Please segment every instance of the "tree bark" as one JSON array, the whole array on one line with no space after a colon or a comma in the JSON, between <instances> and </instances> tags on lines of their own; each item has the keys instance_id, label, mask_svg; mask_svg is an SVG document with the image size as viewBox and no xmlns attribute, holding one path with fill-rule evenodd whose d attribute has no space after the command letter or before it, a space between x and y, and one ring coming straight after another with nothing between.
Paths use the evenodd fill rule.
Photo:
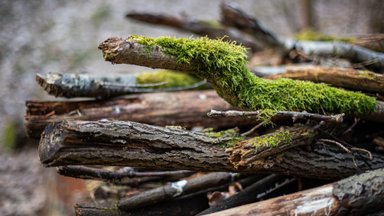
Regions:
<instances>
[{"instance_id":1,"label":"tree bark","mask_svg":"<svg viewBox=\"0 0 384 216\"><path fill-rule=\"evenodd\" d=\"M230 105L222 99L213 91L194 91L192 92L158 93L141 94L129 96L122 98L118 98L102 101L54 101L50 102L26 101L26 111L25 120L26 130L29 136L35 138L40 138L41 133L48 124L58 121L65 120L96 120L105 118L125 121L127 120L162 126L169 125L179 125L183 127L191 127L200 126L216 128L224 128L256 124L255 119L245 119L242 117L231 117L221 121L207 117L207 113L212 109L217 109L222 110L229 109Z\"/></svg>"},{"instance_id":2,"label":"tree bark","mask_svg":"<svg viewBox=\"0 0 384 216\"><path fill-rule=\"evenodd\" d=\"M367 71L362 71L353 69L345 68L334 68L311 66L288 66L286 67L273 67L269 69L274 72L280 71L278 72L280 73L270 74L267 73L268 68L264 67L259 70L256 68L253 69L256 74L261 75L265 78L270 79L288 78L292 79L305 80L315 82L321 82L329 84L336 87L340 87L344 88L377 93L384 93L384 75L371 72Z\"/></svg>"},{"instance_id":3,"label":"tree bark","mask_svg":"<svg viewBox=\"0 0 384 216\"><path fill-rule=\"evenodd\" d=\"M244 215L332 215L364 215L381 210L384 203L384 189L382 186L384 183L384 169L378 169L344 179L332 184L325 185L320 187L291 194L271 199L264 201L246 205L211 214L212 216L227 215L237 216Z\"/></svg>"},{"instance_id":4,"label":"tree bark","mask_svg":"<svg viewBox=\"0 0 384 216\"><path fill-rule=\"evenodd\" d=\"M131 122L126 122L102 120L97 122L87 121L66 121L48 126L42 136L39 147L39 154L41 162L47 166L78 165L102 165L107 166L111 165L122 166L145 167L150 168L159 167L163 168L214 171L230 171L248 173L276 173L323 179L338 179L354 174L359 170L370 170L384 167L384 156L373 153L373 160L361 157L357 157L336 147L327 145L313 145L311 149L306 147L286 149L283 153L253 160L250 166L241 166L242 169L236 169L229 159L231 155L219 144L225 144L229 138L212 138L201 132L190 132L175 128L166 128Z\"/></svg>"}]
</instances>

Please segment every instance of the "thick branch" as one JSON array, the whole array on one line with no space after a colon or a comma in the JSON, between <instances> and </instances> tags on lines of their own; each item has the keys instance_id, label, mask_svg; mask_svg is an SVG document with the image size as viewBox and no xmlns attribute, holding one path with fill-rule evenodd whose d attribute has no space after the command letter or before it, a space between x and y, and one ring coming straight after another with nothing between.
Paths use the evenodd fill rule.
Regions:
<instances>
[{"instance_id":1,"label":"thick branch","mask_svg":"<svg viewBox=\"0 0 384 216\"><path fill-rule=\"evenodd\" d=\"M314 66L288 66L284 67L257 67L252 69L256 75L260 75L268 79L290 78L291 79L306 80L314 82L321 82L329 84L333 86L340 87L348 89L353 89L363 91L380 93L384 93L384 75L379 74L367 71L363 71L346 68L320 67Z\"/></svg>"},{"instance_id":2,"label":"thick branch","mask_svg":"<svg viewBox=\"0 0 384 216\"><path fill-rule=\"evenodd\" d=\"M148 47L133 41L127 39L125 40L121 38L113 37L101 43L98 48L103 51L103 56L105 60L115 64L132 64L150 67L154 68L158 68L174 70L181 71L194 71L190 64L178 64L175 57L168 55L163 52L163 48L159 46L149 49Z\"/></svg>"},{"instance_id":3,"label":"thick branch","mask_svg":"<svg viewBox=\"0 0 384 216\"><path fill-rule=\"evenodd\" d=\"M231 215L235 216L246 215L283 215L287 214L294 215L364 215L381 210L384 203L384 189L381 184L384 184L384 169L378 169L344 179L332 184L324 185L324 186L287 195L267 200L230 209L212 214L210 215Z\"/></svg>"},{"instance_id":4,"label":"thick branch","mask_svg":"<svg viewBox=\"0 0 384 216\"><path fill-rule=\"evenodd\" d=\"M108 165L143 167L151 168L155 167L179 169L214 171L223 171L279 173L307 177L327 179L337 179L357 173L357 167L362 170L374 169L384 167L384 156L373 154L373 160L357 157L334 146L314 145L313 149L303 148L286 149L284 153L264 158L257 158L253 160L250 166L243 166L238 171L229 161L230 156L220 144L225 144L226 140L218 138L212 138L203 133L197 132L189 132L185 130L152 126L133 122L103 121L94 122L84 121L66 121L49 126L43 134L39 147L40 160L47 166L76 165Z\"/></svg>"},{"instance_id":5,"label":"thick branch","mask_svg":"<svg viewBox=\"0 0 384 216\"><path fill-rule=\"evenodd\" d=\"M207 36L213 39L219 38L223 38L228 41L234 41L238 44L241 44L249 48L254 52L260 50L260 46L257 45L254 41L250 40L243 36L241 37L235 34L224 26L217 22L213 21L204 21L192 20L185 17L174 16L161 14L157 14L139 13L131 12L126 15L126 17L135 20L150 24L167 26L180 30L194 33L203 36Z\"/></svg>"},{"instance_id":6,"label":"thick branch","mask_svg":"<svg viewBox=\"0 0 384 216\"><path fill-rule=\"evenodd\" d=\"M119 98L102 101L54 101L50 102L26 101L26 113L25 117L27 134L31 137L38 138L47 125L53 122L64 120L94 120L106 118L120 120L124 121L127 120L162 126L169 125L179 125L185 127L189 127L200 126L216 128L226 128L238 126L253 125L256 121L253 119L245 119L241 117L234 117L228 118L224 121L217 121L217 119L207 118L206 114L211 109L217 109L222 110L229 109L231 106L222 99L213 91L195 91L191 92L165 93L154 93L134 95L123 98Z\"/></svg>"}]
</instances>

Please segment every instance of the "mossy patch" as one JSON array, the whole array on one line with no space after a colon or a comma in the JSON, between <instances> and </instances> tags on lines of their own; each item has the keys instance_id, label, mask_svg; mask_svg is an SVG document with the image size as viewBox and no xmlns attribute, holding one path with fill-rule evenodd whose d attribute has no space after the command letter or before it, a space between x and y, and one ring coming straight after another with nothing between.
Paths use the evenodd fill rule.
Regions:
<instances>
[{"instance_id":1,"label":"mossy patch","mask_svg":"<svg viewBox=\"0 0 384 216\"><path fill-rule=\"evenodd\" d=\"M295 35L295 39L300 40L320 41L340 41L348 43L353 43L357 40L355 38L339 37L334 36L330 35L322 34L324 33L317 32L310 28L308 28L299 32Z\"/></svg>"},{"instance_id":2,"label":"mossy patch","mask_svg":"<svg viewBox=\"0 0 384 216\"><path fill-rule=\"evenodd\" d=\"M3 136L2 143L3 146L6 151L13 151L17 146L17 138L16 125L12 122L6 122L6 123L4 126Z\"/></svg>"},{"instance_id":3,"label":"mossy patch","mask_svg":"<svg viewBox=\"0 0 384 216\"><path fill-rule=\"evenodd\" d=\"M157 70L153 72L144 72L136 75L136 80L138 84L150 84L165 83L162 85L154 87L155 88L179 87L185 87L190 86L197 83L201 80L191 75L190 75L183 73L170 70Z\"/></svg>"},{"instance_id":4,"label":"mossy patch","mask_svg":"<svg viewBox=\"0 0 384 216\"><path fill-rule=\"evenodd\" d=\"M244 140L245 137L241 136L238 131L237 129L230 129L216 132L211 128L207 128L203 130L203 132L205 135L218 140L218 144L219 142L221 146L226 148L230 147L243 140Z\"/></svg>"},{"instance_id":5,"label":"mossy patch","mask_svg":"<svg viewBox=\"0 0 384 216\"><path fill-rule=\"evenodd\" d=\"M373 80L375 79L375 75L374 73L369 71L364 70L362 71L358 71L359 76L363 78L365 78L369 80Z\"/></svg>"},{"instance_id":6,"label":"mossy patch","mask_svg":"<svg viewBox=\"0 0 384 216\"><path fill-rule=\"evenodd\" d=\"M304 111L321 113L326 112L335 113L358 114L365 114L374 111L376 103L376 99L358 92L353 92L331 87L325 84L317 84L307 81L303 81L287 79L267 80L255 76L246 66L247 61L245 48L234 43L225 43L222 39L212 40L205 37L194 39L167 37L151 38L140 36L131 36L129 40L137 42L150 48L160 46L166 54L176 57L178 64L190 64L193 68L193 74L202 79L206 79L210 82L217 93L233 106L248 110L261 110L268 109L274 111L288 110L295 111Z\"/></svg>"},{"instance_id":7,"label":"mossy patch","mask_svg":"<svg viewBox=\"0 0 384 216\"><path fill-rule=\"evenodd\" d=\"M255 148L256 152L259 149L272 148L276 147L280 145L288 144L292 142L293 137L291 133L287 130L281 129L277 132L276 132L257 137L252 138L249 140L247 142L252 144Z\"/></svg>"}]
</instances>

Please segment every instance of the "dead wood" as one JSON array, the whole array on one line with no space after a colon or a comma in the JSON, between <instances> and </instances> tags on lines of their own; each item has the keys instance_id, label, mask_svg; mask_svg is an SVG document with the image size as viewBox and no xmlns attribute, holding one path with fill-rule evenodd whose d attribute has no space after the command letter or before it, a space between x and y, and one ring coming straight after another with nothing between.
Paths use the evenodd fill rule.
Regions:
<instances>
[{"instance_id":1,"label":"dead wood","mask_svg":"<svg viewBox=\"0 0 384 216\"><path fill-rule=\"evenodd\" d=\"M26 107L25 124L26 130L29 136L35 138L40 138L41 133L48 124L58 121L67 120L96 120L106 118L126 121L127 120L162 126L169 125L179 125L183 127L191 127L200 126L216 128L225 128L238 126L251 125L255 124L255 119L245 119L241 117L234 117L228 118L224 121L218 121L217 119L207 118L206 113L213 109L225 110L230 108L230 105L221 98L213 91L195 91L191 92L157 93L141 94L101 101L84 100L80 101L26 101Z\"/></svg>"},{"instance_id":2,"label":"dead wood","mask_svg":"<svg viewBox=\"0 0 384 216\"><path fill-rule=\"evenodd\" d=\"M364 215L381 210L384 203L384 189L381 184L384 184L384 169L377 169L361 174L352 176L332 184L325 185L320 187L291 194L259 202L238 207L215 213L209 215L231 215L235 216L242 215L277 215L281 214L298 215Z\"/></svg>"},{"instance_id":3,"label":"dead wood","mask_svg":"<svg viewBox=\"0 0 384 216\"><path fill-rule=\"evenodd\" d=\"M202 36L206 36L213 39L222 38L228 41L236 41L236 43L241 44L249 48L254 52L260 50L260 46L253 41L243 36L236 35L225 26L215 21L202 21L190 19L186 17L174 16L162 14L139 13L135 12L131 12L126 15L126 19L127 18L139 21L150 24L156 25L160 25L175 28L175 29L194 33Z\"/></svg>"},{"instance_id":4,"label":"dead wood","mask_svg":"<svg viewBox=\"0 0 384 216\"><path fill-rule=\"evenodd\" d=\"M214 172L199 177L193 178L189 180L181 180L161 187L146 191L136 195L131 196L121 199L118 205L119 208L125 210L125 211L140 208L157 203L183 195L217 186L228 183L235 180L235 173L218 172Z\"/></svg>"},{"instance_id":5,"label":"dead wood","mask_svg":"<svg viewBox=\"0 0 384 216\"><path fill-rule=\"evenodd\" d=\"M235 207L259 201L265 197L269 193L274 190L294 181L294 179L272 174L262 179L247 187L242 191L226 199L222 200L222 201L199 213L198 215L204 215L216 212Z\"/></svg>"},{"instance_id":6,"label":"dead wood","mask_svg":"<svg viewBox=\"0 0 384 216\"><path fill-rule=\"evenodd\" d=\"M281 146L280 150L284 149L284 154L273 155L273 149L260 148L259 157L249 157L253 160L237 160L236 149L232 149L232 156L221 146L232 139L230 138L213 138L202 132L191 132L176 128L167 128L131 122L100 120L102 121L65 121L48 126L42 136L39 147L40 161L47 166L81 165L127 166L152 168L156 167L187 170L224 171L230 171L248 173L277 173L324 179L338 179L354 174L359 170L368 170L384 167L384 156L372 153L373 159L369 161L368 157L358 157L348 153L336 146L314 144L311 149L306 147L296 148L285 148L286 146L305 145L309 147L309 143L302 142L304 139L311 140L311 135L308 130L304 130L304 134L297 133L297 139L291 139L301 141ZM243 141L241 146L249 147L248 141ZM253 154L240 154L247 158ZM230 156L233 163L229 162ZM249 142L255 142L252 138ZM299 138L305 134L304 138Z\"/></svg>"},{"instance_id":7,"label":"dead wood","mask_svg":"<svg viewBox=\"0 0 384 216\"><path fill-rule=\"evenodd\" d=\"M292 119L293 122L296 122L298 120L310 120L330 122L339 122L337 123L343 122L343 114L331 115L324 115L313 113L304 112L284 111L277 111L275 115L271 117L271 122L276 122L282 119ZM247 111L229 110L225 111L211 110L211 111L207 113L208 117L236 117L240 116L248 118L252 117L256 118L260 115L260 111Z\"/></svg>"},{"instance_id":8,"label":"dead wood","mask_svg":"<svg viewBox=\"0 0 384 216\"><path fill-rule=\"evenodd\" d=\"M285 67L268 67L256 68L258 67L252 69L255 74L263 76L264 78L271 79L288 78L292 79L305 80L315 82L321 82L329 84L336 87L340 87L344 88L376 93L384 93L384 75L366 71L357 70L350 68L319 67L317 66L287 66Z\"/></svg>"},{"instance_id":9,"label":"dead wood","mask_svg":"<svg viewBox=\"0 0 384 216\"><path fill-rule=\"evenodd\" d=\"M337 57L347 59L355 63L360 63L370 67L379 72L384 72L384 54L379 52L373 51L357 45L334 41L335 42L305 41L299 41L280 38L276 35L260 24L256 18L247 14L235 4L223 3L221 6L222 18L222 22L227 25L236 27L238 29L251 35L259 42L263 44L267 47L270 47L279 50L284 53L287 53L292 50L298 50L304 54L308 55Z\"/></svg>"},{"instance_id":10,"label":"dead wood","mask_svg":"<svg viewBox=\"0 0 384 216\"><path fill-rule=\"evenodd\" d=\"M87 179L103 181L114 183L124 183L129 179L135 177L156 177L156 179L161 179L168 178L176 179L189 176L195 172L185 170L169 171L138 171L131 167L127 167L121 168L115 171L102 169L83 166L64 166L58 168L57 171L60 175L77 178L83 179Z\"/></svg>"},{"instance_id":11,"label":"dead wood","mask_svg":"<svg viewBox=\"0 0 384 216\"><path fill-rule=\"evenodd\" d=\"M136 80L136 75L114 76L100 76L88 74L50 73L44 76L39 74L36 75L36 79L40 86L49 94L58 97L74 98L75 97L87 97L100 99L136 93L168 92L195 89L205 84L205 81L198 82L189 86L155 88L167 84L166 82L146 84L138 84Z\"/></svg>"}]
</instances>

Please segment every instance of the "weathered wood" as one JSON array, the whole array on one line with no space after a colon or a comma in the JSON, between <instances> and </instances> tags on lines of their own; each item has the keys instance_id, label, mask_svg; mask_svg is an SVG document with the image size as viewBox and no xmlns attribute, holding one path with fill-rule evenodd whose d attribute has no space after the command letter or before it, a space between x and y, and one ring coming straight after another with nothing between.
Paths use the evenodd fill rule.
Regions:
<instances>
[{"instance_id":1,"label":"weathered wood","mask_svg":"<svg viewBox=\"0 0 384 216\"><path fill-rule=\"evenodd\" d=\"M199 177L193 178L189 180L182 180L143 192L139 194L127 197L120 200L118 206L121 209L126 211L134 209L140 208L151 205L180 196L188 194L213 187L217 187L220 185L228 183L235 180L236 173L217 172L213 172Z\"/></svg>"},{"instance_id":2,"label":"weathered wood","mask_svg":"<svg viewBox=\"0 0 384 216\"><path fill-rule=\"evenodd\" d=\"M229 161L230 155L221 144L225 144L231 138L213 138L202 132L192 132L175 128L167 128L131 122L100 120L102 121L66 121L48 126L42 136L39 147L39 154L41 162L47 166L78 165L112 165L154 168L155 167L178 169L213 171L231 171L247 173L277 173L323 179L338 179L354 174L359 170L370 170L384 167L384 156L372 153L373 160L362 157L356 157L352 154L348 153L336 146L324 145L313 145L311 149L304 147L285 150L283 154L272 155L265 158L255 158L249 166L241 166L242 169L236 169L233 164Z\"/></svg>"},{"instance_id":3,"label":"weathered wood","mask_svg":"<svg viewBox=\"0 0 384 216\"><path fill-rule=\"evenodd\" d=\"M341 180L335 183L326 185L320 187L291 194L263 201L234 208L211 214L209 215L231 215L235 216L246 215L334 215L364 215L381 210L384 203L384 187L381 186L384 184L384 169L377 169Z\"/></svg>"},{"instance_id":4,"label":"weathered wood","mask_svg":"<svg viewBox=\"0 0 384 216\"><path fill-rule=\"evenodd\" d=\"M287 181L287 177L272 174L262 179L247 187L242 191L226 199L222 200L222 201L199 213L198 215L204 215L216 212L235 207L259 201L267 194L274 189L280 187L288 182L292 182L292 178Z\"/></svg>"},{"instance_id":5,"label":"weathered wood","mask_svg":"<svg viewBox=\"0 0 384 216\"><path fill-rule=\"evenodd\" d=\"M195 172L186 170L168 171L138 171L133 168L129 167L124 167L114 171L102 169L83 166L62 166L57 169L58 174L66 176L75 178L96 180L109 182L115 184L124 183L135 177L154 177L157 179L177 179L189 176Z\"/></svg>"},{"instance_id":6,"label":"weathered wood","mask_svg":"<svg viewBox=\"0 0 384 216\"><path fill-rule=\"evenodd\" d=\"M299 41L281 38L276 35L260 24L256 18L247 14L235 4L223 3L221 7L222 15L222 22L229 26L233 26L253 36L258 41L267 47L271 47L287 54L291 50L298 50L304 54L308 55L325 56L344 58L356 63L361 63L374 69L378 72L384 73L384 53L373 51L357 45L340 42L330 42L308 41Z\"/></svg>"},{"instance_id":7,"label":"weathered wood","mask_svg":"<svg viewBox=\"0 0 384 216\"><path fill-rule=\"evenodd\" d=\"M213 109L225 110L230 108L230 105L222 99L213 91L194 91L192 92L158 93L141 94L129 96L122 98L118 98L102 101L54 101L50 102L44 101L26 101L26 107L25 124L26 130L29 136L35 138L40 138L41 133L48 124L58 121L65 120L96 120L106 118L126 121L127 120L162 126L169 125L179 125L183 127L189 127L200 126L216 128L224 128L256 124L254 119L245 119L241 117L231 117L223 121L206 117L206 113Z\"/></svg>"},{"instance_id":8,"label":"weathered wood","mask_svg":"<svg viewBox=\"0 0 384 216\"><path fill-rule=\"evenodd\" d=\"M213 39L220 38L229 41L234 41L238 44L241 44L249 48L254 52L260 50L260 46L252 40L247 38L247 37L236 35L225 26L216 21L202 21L190 19L186 17L175 16L162 14L139 13L135 12L131 12L126 15L126 19L127 18L159 26L160 25L175 28L175 29L194 33L202 36L206 36Z\"/></svg>"},{"instance_id":9,"label":"weathered wood","mask_svg":"<svg viewBox=\"0 0 384 216\"><path fill-rule=\"evenodd\" d=\"M37 74L36 76L36 80L41 87L49 94L58 97L74 98L75 97L87 97L101 99L136 93L168 92L173 91L180 91L184 90L195 89L207 83L205 81L200 81L196 80L196 83L186 86L177 86L177 83L167 83L166 81L158 83L153 83L139 84L137 80L137 74L133 74L121 76L104 76L88 74L54 73L49 73L45 75ZM165 85L172 86L170 87L161 87ZM173 75L169 71L169 76Z\"/></svg>"},{"instance_id":10,"label":"weathered wood","mask_svg":"<svg viewBox=\"0 0 384 216\"><path fill-rule=\"evenodd\" d=\"M350 68L321 67L315 66L287 66L285 67L263 67L259 69L257 67L252 69L257 75L261 75L265 78L270 79L289 78L291 79L306 80L314 82L321 82L329 84L333 86L369 92L380 93L384 93L384 75L366 71L357 70ZM268 73L268 70L273 73L273 74Z\"/></svg>"}]
</instances>

